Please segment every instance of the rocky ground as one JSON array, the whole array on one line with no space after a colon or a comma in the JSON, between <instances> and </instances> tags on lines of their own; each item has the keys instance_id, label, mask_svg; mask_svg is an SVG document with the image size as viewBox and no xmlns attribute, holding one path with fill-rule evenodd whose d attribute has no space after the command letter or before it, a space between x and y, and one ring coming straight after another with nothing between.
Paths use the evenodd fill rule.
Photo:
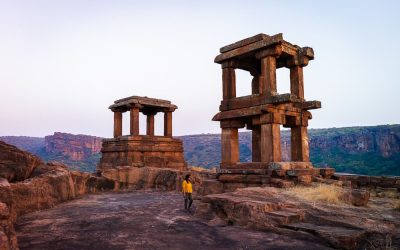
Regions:
<instances>
[{"instance_id":1,"label":"rocky ground","mask_svg":"<svg viewBox=\"0 0 400 250\"><path fill-rule=\"evenodd\" d=\"M371 197L367 206L356 206L348 204L330 204L324 201L311 201L304 199L301 193L293 193L289 190L270 187L241 188L233 192L209 195L203 197L196 211L196 216L211 221L218 221L222 223L272 232L296 238L301 237L310 241L339 249L398 249L400 245L400 212L396 205L396 199L387 198ZM359 192L354 190L349 198L353 201L363 199Z\"/></svg>"},{"instance_id":2,"label":"rocky ground","mask_svg":"<svg viewBox=\"0 0 400 250\"><path fill-rule=\"evenodd\" d=\"M181 194L174 192L136 191L132 192L105 193L87 195L82 198L65 203L51 209L27 214L19 217L16 226L17 235L20 249L53 249L94 249L98 250L105 249L330 249L330 248L315 242L305 240L300 237L286 236L270 232L255 231L241 227L229 226L217 223L208 223L183 210ZM200 202L195 200L195 204Z\"/></svg>"}]
</instances>

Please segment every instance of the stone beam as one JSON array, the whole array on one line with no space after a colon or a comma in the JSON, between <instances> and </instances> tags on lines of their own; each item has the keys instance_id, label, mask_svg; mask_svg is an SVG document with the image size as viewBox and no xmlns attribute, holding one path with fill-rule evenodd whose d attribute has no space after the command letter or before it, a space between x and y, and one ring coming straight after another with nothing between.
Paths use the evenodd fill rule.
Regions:
<instances>
[{"instance_id":1,"label":"stone beam","mask_svg":"<svg viewBox=\"0 0 400 250\"><path fill-rule=\"evenodd\" d=\"M263 34L261 33L256 35L239 41L234 43L220 48L220 53L228 52L228 51L245 46L252 43L257 42L270 37L269 35Z\"/></svg>"},{"instance_id":2,"label":"stone beam","mask_svg":"<svg viewBox=\"0 0 400 250\"><path fill-rule=\"evenodd\" d=\"M236 48L226 52L219 55L215 58L214 62L218 63L222 63L222 62L232 58L252 52L275 44L281 43L283 40L282 32L278 34L274 35L262 40L251 43L241 47Z\"/></svg>"}]
</instances>

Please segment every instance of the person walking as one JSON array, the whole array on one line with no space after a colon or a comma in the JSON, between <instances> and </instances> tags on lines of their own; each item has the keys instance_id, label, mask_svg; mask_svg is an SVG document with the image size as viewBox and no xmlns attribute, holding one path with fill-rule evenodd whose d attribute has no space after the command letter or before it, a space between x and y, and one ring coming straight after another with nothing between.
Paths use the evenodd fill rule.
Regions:
<instances>
[{"instance_id":1,"label":"person walking","mask_svg":"<svg viewBox=\"0 0 400 250\"><path fill-rule=\"evenodd\" d=\"M190 210L191 206L193 202L192 193L193 192L191 179L190 178L190 174L187 174L182 184L182 190L184 198L184 202L185 210L191 211Z\"/></svg>"}]
</instances>

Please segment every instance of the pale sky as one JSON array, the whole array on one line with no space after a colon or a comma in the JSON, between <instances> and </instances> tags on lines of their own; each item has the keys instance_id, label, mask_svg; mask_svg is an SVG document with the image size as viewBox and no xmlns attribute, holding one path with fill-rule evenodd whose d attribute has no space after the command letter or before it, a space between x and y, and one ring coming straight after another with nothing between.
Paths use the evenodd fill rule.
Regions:
<instances>
[{"instance_id":1,"label":"pale sky","mask_svg":"<svg viewBox=\"0 0 400 250\"><path fill-rule=\"evenodd\" d=\"M113 129L113 114L108 108L114 100L133 95L145 96L170 100L179 107L173 114L174 135L181 135L220 132L219 123L210 121L217 112L222 96L221 67L213 61L220 47L259 33L270 34L283 33L284 39L300 46L309 46L314 49L315 59L304 69L306 99L322 101L322 109L312 111L311 128L375 125L400 123L399 105L400 93L399 77L400 43L400 1L134 1L34 0L28 1L0 0L0 136L11 135L43 136L51 134L55 131L111 137ZM247 72L237 72L237 95L248 95L251 91L251 77ZM278 72L278 92L286 94L289 90L289 71L281 68ZM156 132L161 133L162 123L162 113L156 117ZM124 114L124 133L128 131L128 113Z\"/></svg>"}]
</instances>

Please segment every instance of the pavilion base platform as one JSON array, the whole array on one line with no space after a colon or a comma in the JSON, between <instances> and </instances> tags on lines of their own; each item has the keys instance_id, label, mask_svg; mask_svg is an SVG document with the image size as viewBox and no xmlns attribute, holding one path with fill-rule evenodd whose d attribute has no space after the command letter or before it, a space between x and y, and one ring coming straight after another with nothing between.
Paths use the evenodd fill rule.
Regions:
<instances>
[{"instance_id":1,"label":"pavilion base platform","mask_svg":"<svg viewBox=\"0 0 400 250\"><path fill-rule=\"evenodd\" d=\"M204 194L220 193L233 191L238 188L253 187L266 187L289 188L293 187L296 185L310 185L314 178L319 178L330 179L335 172L335 168L314 168L311 162L273 162L269 163L257 162L248 162L244 163L225 164L217 173L217 180L206 180L202 192Z\"/></svg>"},{"instance_id":2,"label":"pavilion base platform","mask_svg":"<svg viewBox=\"0 0 400 250\"><path fill-rule=\"evenodd\" d=\"M186 170L187 166L184 158L182 141L171 137L157 136L145 136L141 135L139 136L121 136L117 138L103 140L102 151L102 157L98 166L99 171L106 169L115 168L115 166L152 167L177 169L178 170Z\"/></svg>"}]
</instances>

